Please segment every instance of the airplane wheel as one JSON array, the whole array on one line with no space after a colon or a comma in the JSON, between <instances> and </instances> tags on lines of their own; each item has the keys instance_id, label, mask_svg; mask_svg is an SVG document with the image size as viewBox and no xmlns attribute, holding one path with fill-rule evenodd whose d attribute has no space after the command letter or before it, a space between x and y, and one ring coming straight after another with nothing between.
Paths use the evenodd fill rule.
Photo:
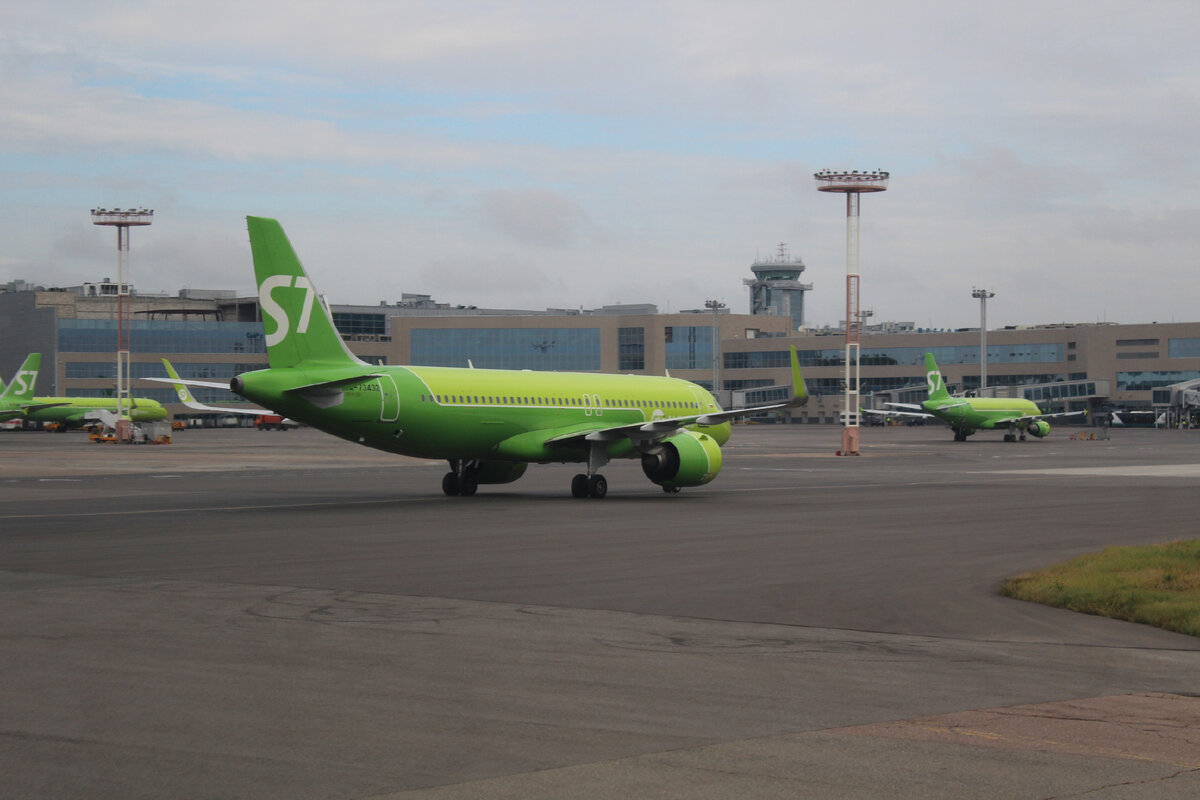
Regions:
<instances>
[{"instance_id":1,"label":"airplane wheel","mask_svg":"<svg viewBox=\"0 0 1200 800\"><path fill-rule=\"evenodd\" d=\"M1003 437L1005 442L1016 442L1016 437L1011 434L1007 434Z\"/></svg>"},{"instance_id":2,"label":"airplane wheel","mask_svg":"<svg viewBox=\"0 0 1200 800\"><path fill-rule=\"evenodd\" d=\"M465 472L459 480L459 495L464 496L475 496L479 485L477 476L469 472Z\"/></svg>"},{"instance_id":3,"label":"airplane wheel","mask_svg":"<svg viewBox=\"0 0 1200 800\"><path fill-rule=\"evenodd\" d=\"M663 492L669 494L675 494L680 492L680 487L676 486L662 486Z\"/></svg>"},{"instance_id":4,"label":"airplane wheel","mask_svg":"<svg viewBox=\"0 0 1200 800\"><path fill-rule=\"evenodd\" d=\"M448 472L444 477L442 483L442 488L445 495L450 496L458 496L460 493L460 489L458 477L454 472Z\"/></svg>"},{"instance_id":5,"label":"airplane wheel","mask_svg":"<svg viewBox=\"0 0 1200 800\"><path fill-rule=\"evenodd\" d=\"M607 480L600 474L591 475L587 480L587 492L589 497L597 499L605 498L607 491Z\"/></svg>"},{"instance_id":6,"label":"airplane wheel","mask_svg":"<svg viewBox=\"0 0 1200 800\"><path fill-rule=\"evenodd\" d=\"M572 496L576 498L584 498L588 496L588 477L583 474L578 474L573 478L571 486Z\"/></svg>"}]
</instances>

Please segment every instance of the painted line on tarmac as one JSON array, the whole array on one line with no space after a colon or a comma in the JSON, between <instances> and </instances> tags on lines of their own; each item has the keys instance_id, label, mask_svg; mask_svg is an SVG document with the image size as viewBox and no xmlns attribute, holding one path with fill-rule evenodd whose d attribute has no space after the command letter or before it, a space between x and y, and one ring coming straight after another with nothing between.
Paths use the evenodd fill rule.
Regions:
<instances>
[{"instance_id":1,"label":"painted line on tarmac","mask_svg":"<svg viewBox=\"0 0 1200 800\"><path fill-rule=\"evenodd\" d=\"M438 498L433 495L425 497L397 498L352 501L348 500L337 500L322 502L311 502L288 504L283 503L224 507L218 506L185 507L181 508L170 507L155 509L121 509L81 512L0 515L0 520L23 520L81 518L115 516L165 515L202 512L229 512L318 508L336 506L356 506L379 505L420 502Z\"/></svg>"},{"instance_id":2,"label":"painted line on tarmac","mask_svg":"<svg viewBox=\"0 0 1200 800\"><path fill-rule=\"evenodd\" d=\"M1069 476L1100 477L1110 476L1115 477L1141 477L1200 478L1200 464L1179 464L1175 465L1140 465L1064 468L1042 468L1018 470L1004 470L990 471L990 474L1055 475Z\"/></svg>"}]
</instances>

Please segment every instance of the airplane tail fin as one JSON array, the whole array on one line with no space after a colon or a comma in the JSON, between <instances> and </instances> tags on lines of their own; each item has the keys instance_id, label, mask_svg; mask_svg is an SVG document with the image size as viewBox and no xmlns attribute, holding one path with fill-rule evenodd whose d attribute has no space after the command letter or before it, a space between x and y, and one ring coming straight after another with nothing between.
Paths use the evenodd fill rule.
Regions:
<instances>
[{"instance_id":1,"label":"airplane tail fin","mask_svg":"<svg viewBox=\"0 0 1200 800\"><path fill-rule=\"evenodd\" d=\"M929 400L942 400L949 399L950 395L947 389L939 368L932 354L925 353L926 377L928 388Z\"/></svg>"},{"instance_id":2,"label":"airplane tail fin","mask_svg":"<svg viewBox=\"0 0 1200 800\"><path fill-rule=\"evenodd\" d=\"M40 367L41 357L40 353L29 354L11 381L0 395L0 399L14 401L23 401L28 402L32 400Z\"/></svg>"},{"instance_id":3,"label":"airplane tail fin","mask_svg":"<svg viewBox=\"0 0 1200 800\"><path fill-rule=\"evenodd\" d=\"M292 367L304 364L328 366L359 365L363 363L346 348L326 308L296 255L280 224L274 219L247 216L247 221L264 330L269 366L274 369Z\"/></svg>"}]
</instances>

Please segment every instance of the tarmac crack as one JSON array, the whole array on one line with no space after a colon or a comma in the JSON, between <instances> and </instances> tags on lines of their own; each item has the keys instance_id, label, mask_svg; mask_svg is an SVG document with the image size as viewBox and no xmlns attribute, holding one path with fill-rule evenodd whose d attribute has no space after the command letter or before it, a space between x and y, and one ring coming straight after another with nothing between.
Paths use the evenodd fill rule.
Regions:
<instances>
[{"instance_id":1,"label":"tarmac crack","mask_svg":"<svg viewBox=\"0 0 1200 800\"><path fill-rule=\"evenodd\" d=\"M1124 787L1141 786L1148 786L1176 779L1185 775L1200 773L1200 769L1183 769L1168 775L1147 779L1114 783L1095 787L1082 792L1065 795L1056 795L1047 797L1042 800L1068 800L1068 798L1075 798L1084 797L1098 793Z\"/></svg>"}]
</instances>

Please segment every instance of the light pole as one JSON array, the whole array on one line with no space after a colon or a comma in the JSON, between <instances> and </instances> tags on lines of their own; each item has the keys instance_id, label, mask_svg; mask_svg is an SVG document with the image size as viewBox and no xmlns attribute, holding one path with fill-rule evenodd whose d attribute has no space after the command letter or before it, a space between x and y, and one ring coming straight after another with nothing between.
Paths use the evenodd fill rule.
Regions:
<instances>
[{"instance_id":1,"label":"light pole","mask_svg":"<svg viewBox=\"0 0 1200 800\"><path fill-rule=\"evenodd\" d=\"M127 210L98 208L91 210L92 224L117 228L118 266L117 293L117 314L118 320L117 355L116 407L118 420L116 431L118 441L127 442L131 440L130 427L132 406L130 364L131 282L129 270L129 228L152 225L154 210L141 208Z\"/></svg>"},{"instance_id":2,"label":"light pole","mask_svg":"<svg viewBox=\"0 0 1200 800\"><path fill-rule=\"evenodd\" d=\"M980 356L980 396L982 396L987 387L987 337L986 304L988 299L994 296L994 292L986 290L973 288L971 297L980 299L981 316L980 331L981 335Z\"/></svg>"},{"instance_id":3,"label":"light pole","mask_svg":"<svg viewBox=\"0 0 1200 800\"><path fill-rule=\"evenodd\" d=\"M720 355L719 312L727 306L722 302L715 300L706 300L705 308L711 309L713 313L712 327L713 371L713 395L719 399L718 394L720 387L719 381L720 377L719 361Z\"/></svg>"},{"instance_id":4,"label":"light pole","mask_svg":"<svg viewBox=\"0 0 1200 800\"><path fill-rule=\"evenodd\" d=\"M823 170L814 174L819 191L845 194L847 203L846 262L847 266L846 305L845 381L843 443L840 455L859 455L859 435L861 318L859 292L859 194L887 191L890 173L882 170L871 172Z\"/></svg>"}]
</instances>

